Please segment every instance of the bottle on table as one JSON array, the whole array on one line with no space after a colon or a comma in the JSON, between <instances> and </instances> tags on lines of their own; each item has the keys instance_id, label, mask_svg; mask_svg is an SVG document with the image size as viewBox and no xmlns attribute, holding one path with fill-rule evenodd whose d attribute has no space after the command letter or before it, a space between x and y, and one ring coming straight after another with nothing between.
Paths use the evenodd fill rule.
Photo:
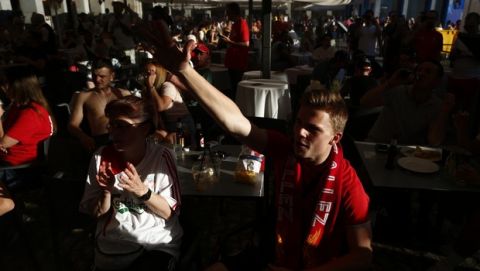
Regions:
<instances>
[{"instance_id":1,"label":"bottle on table","mask_svg":"<svg viewBox=\"0 0 480 271\"><path fill-rule=\"evenodd\" d=\"M395 158L396 158L398 150L397 149L397 138L396 140L395 138L391 140L387 154L387 160L385 166L386 169L394 169Z\"/></svg>"},{"instance_id":2,"label":"bottle on table","mask_svg":"<svg viewBox=\"0 0 480 271\"><path fill-rule=\"evenodd\" d=\"M183 122L182 124L181 119L179 119L176 124L176 140L175 144L180 147L181 150L184 146L185 148L185 135L183 127Z\"/></svg>"},{"instance_id":3,"label":"bottle on table","mask_svg":"<svg viewBox=\"0 0 480 271\"><path fill-rule=\"evenodd\" d=\"M201 123L197 123L196 126L196 137L195 135L197 149L199 150L203 150L205 146L205 139L201 125Z\"/></svg>"}]
</instances>

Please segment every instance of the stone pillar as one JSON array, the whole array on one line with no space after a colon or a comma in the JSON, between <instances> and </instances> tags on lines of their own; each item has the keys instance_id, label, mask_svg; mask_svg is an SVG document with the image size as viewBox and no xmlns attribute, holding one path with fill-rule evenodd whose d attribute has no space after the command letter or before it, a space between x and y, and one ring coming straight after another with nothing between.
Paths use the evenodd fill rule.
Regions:
<instances>
[{"instance_id":1,"label":"stone pillar","mask_svg":"<svg viewBox=\"0 0 480 271\"><path fill-rule=\"evenodd\" d=\"M184 11L185 11L184 16L187 17L191 17L191 8L185 8Z\"/></svg>"},{"instance_id":2,"label":"stone pillar","mask_svg":"<svg viewBox=\"0 0 480 271\"><path fill-rule=\"evenodd\" d=\"M286 12L287 15L289 19L289 21L293 21L292 16L292 3L285 3L286 7L287 7Z\"/></svg>"},{"instance_id":3,"label":"stone pillar","mask_svg":"<svg viewBox=\"0 0 480 271\"><path fill-rule=\"evenodd\" d=\"M381 4L382 0L375 0L374 9L374 17L379 17L380 15L381 8Z\"/></svg>"},{"instance_id":4,"label":"stone pillar","mask_svg":"<svg viewBox=\"0 0 480 271\"><path fill-rule=\"evenodd\" d=\"M408 20L407 14L408 16L408 12L409 0L403 0L403 4L401 8L401 14L405 15L405 16Z\"/></svg>"},{"instance_id":5,"label":"stone pillar","mask_svg":"<svg viewBox=\"0 0 480 271\"><path fill-rule=\"evenodd\" d=\"M30 23L31 15L35 12L41 14L45 14L43 6L42 0L19 0L21 11L22 9L23 14L25 17L25 22L29 24Z\"/></svg>"},{"instance_id":6,"label":"stone pillar","mask_svg":"<svg viewBox=\"0 0 480 271\"><path fill-rule=\"evenodd\" d=\"M81 13L83 12L88 14L90 11L89 1L93 1L92 0L76 0L75 1L77 9L77 13ZM97 0L93 0L94 1L97 1L98 4L98 2Z\"/></svg>"},{"instance_id":7,"label":"stone pillar","mask_svg":"<svg viewBox=\"0 0 480 271\"><path fill-rule=\"evenodd\" d=\"M310 10L306 10L305 12L308 19L311 19L312 17L312 11Z\"/></svg>"},{"instance_id":8,"label":"stone pillar","mask_svg":"<svg viewBox=\"0 0 480 271\"><path fill-rule=\"evenodd\" d=\"M105 13L105 8L108 7L111 13L113 13L113 8L110 1L109 0L108 6L106 6L106 1L103 1L100 5L98 0L87 0L90 1L90 5L91 9L90 12L96 15Z\"/></svg>"},{"instance_id":9,"label":"stone pillar","mask_svg":"<svg viewBox=\"0 0 480 271\"><path fill-rule=\"evenodd\" d=\"M0 10L12 10L12 6L11 5L10 0L0 0Z\"/></svg>"}]
</instances>

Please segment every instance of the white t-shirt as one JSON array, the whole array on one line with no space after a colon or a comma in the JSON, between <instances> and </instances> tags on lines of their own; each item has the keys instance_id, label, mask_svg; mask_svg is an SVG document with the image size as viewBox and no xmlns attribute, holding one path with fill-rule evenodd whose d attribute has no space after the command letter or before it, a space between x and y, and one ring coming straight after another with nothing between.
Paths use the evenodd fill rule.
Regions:
<instances>
[{"instance_id":1,"label":"white t-shirt","mask_svg":"<svg viewBox=\"0 0 480 271\"><path fill-rule=\"evenodd\" d=\"M167 81L168 82L164 82L158 92L159 95L170 97L172 100L172 102L165 111L162 112L162 118L165 123L173 122L177 122L177 120L186 116L190 114L187 107L184 103L181 95L177 88L172 83Z\"/></svg>"},{"instance_id":2,"label":"white t-shirt","mask_svg":"<svg viewBox=\"0 0 480 271\"><path fill-rule=\"evenodd\" d=\"M180 190L174 155L167 147L148 142L147 151L141 162L135 168L145 183L153 193L161 195L174 211L170 219L166 220L154 213L142 202L138 200L136 196L123 190L118 184L117 177L112 192L111 211L98 219L96 232L95 265L103 269L119 269L128 267L144 250L160 250L178 258L183 232L178 219L180 200ZM93 156L90 165L83 197L80 204L80 211L90 214L102 191L97 182L96 177L101 161L102 147Z\"/></svg>"}]
</instances>

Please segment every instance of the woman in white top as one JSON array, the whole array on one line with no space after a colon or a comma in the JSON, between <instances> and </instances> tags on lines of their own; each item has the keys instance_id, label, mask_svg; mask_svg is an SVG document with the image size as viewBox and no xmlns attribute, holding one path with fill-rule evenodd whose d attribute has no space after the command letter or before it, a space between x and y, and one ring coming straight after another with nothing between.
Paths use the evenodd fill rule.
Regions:
<instances>
[{"instance_id":1,"label":"woman in white top","mask_svg":"<svg viewBox=\"0 0 480 271\"><path fill-rule=\"evenodd\" d=\"M129 96L111 102L106 106L105 113L109 120L108 128L112 143L99 149L91 160L84 193L79 210L98 218L95 242L95 270L173 270L175 261L178 257L183 232L178 220L180 201L179 185L174 156L170 150L162 145L157 145L145 139L155 131L156 115L153 106L134 96Z\"/></svg>"},{"instance_id":2,"label":"woman in white top","mask_svg":"<svg viewBox=\"0 0 480 271\"><path fill-rule=\"evenodd\" d=\"M195 122L188 109L178 88L186 89L180 81L165 69L157 64L153 63L147 63L146 68L145 88L141 96L148 101L152 101L164 126L169 135L176 132L178 123L181 122L185 133L190 137L190 143L195 143ZM169 136L167 139L171 141Z\"/></svg>"}]
</instances>

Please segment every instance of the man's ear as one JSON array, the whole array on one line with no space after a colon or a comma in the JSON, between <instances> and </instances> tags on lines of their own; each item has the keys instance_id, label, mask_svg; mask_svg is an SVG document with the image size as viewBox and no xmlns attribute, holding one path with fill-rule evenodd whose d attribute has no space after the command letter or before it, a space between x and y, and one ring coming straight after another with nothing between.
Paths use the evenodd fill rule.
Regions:
<instances>
[{"instance_id":1,"label":"man's ear","mask_svg":"<svg viewBox=\"0 0 480 271\"><path fill-rule=\"evenodd\" d=\"M341 132L337 132L339 133L336 133L330 142L330 144L334 144L332 143L338 144L342 138L343 137L343 133Z\"/></svg>"}]
</instances>

